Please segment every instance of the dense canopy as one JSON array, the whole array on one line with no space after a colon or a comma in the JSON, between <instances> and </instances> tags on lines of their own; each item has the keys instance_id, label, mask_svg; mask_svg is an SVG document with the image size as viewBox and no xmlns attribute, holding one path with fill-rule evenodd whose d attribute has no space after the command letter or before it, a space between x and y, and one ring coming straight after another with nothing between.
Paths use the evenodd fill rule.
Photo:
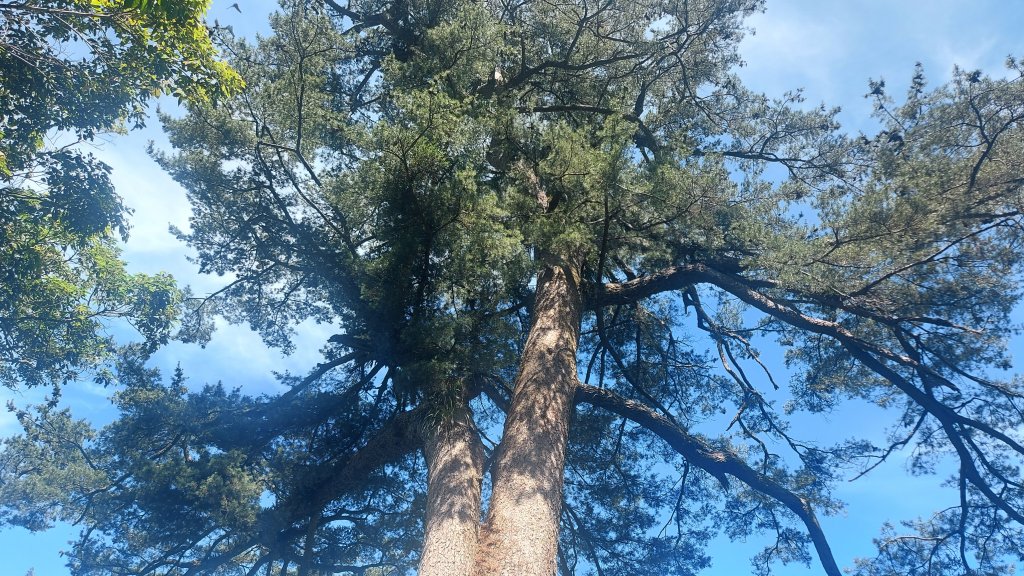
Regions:
<instances>
[{"instance_id":1,"label":"dense canopy","mask_svg":"<svg viewBox=\"0 0 1024 576\"><path fill-rule=\"evenodd\" d=\"M181 99L210 101L239 84L238 76L219 60L202 17L209 5L207 0L55 0L0 3L0 279L0 383L9 386L64 383L104 359L114 344L103 335L98 318L127 317L152 345L166 340L180 298L171 277L126 274L113 240L126 237L129 227L126 209L110 180L109 168L82 145L103 134L141 125L146 115L145 103L159 94L172 94Z\"/></svg>"},{"instance_id":2,"label":"dense canopy","mask_svg":"<svg viewBox=\"0 0 1024 576\"><path fill-rule=\"evenodd\" d=\"M880 82L870 86L879 128L876 134L842 133L832 109L806 107L796 93L777 101L745 89L734 74L744 17L763 7L758 0L515 1L495 0L288 0L271 20L272 34L250 42L225 36L224 52L246 87L216 104L195 102L182 117L162 117L174 150L153 153L188 193L194 213L186 239L202 272L227 275L231 282L217 293L187 301L179 338L202 342L219 316L251 325L269 344L289 350L297 323L312 319L338 328L321 349L326 360L303 375L281 375L287 393L247 398L232 380L190 391L180 370L167 383L136 354L125 353L118 367L118 421L98 431L51 407L18 412L27 433L6 443L0 458L0 520L36 529L62 518L84 527L70 558L74 574L553 574L695 574L710 563L703 546L715 535L771 534L771 543L752 561L759 574L791 561L814 562L829 576L841 574L817 517L841 509L830 488L913 446L914 471L947 474L956 505L878 536L878 555L850 567L855 575L1007 573L1024 561L1024 381L1012 375L1006 344L1024 270L1024 68L1011 58L1001 79L961 70L949 84L930 88L918 69L908 94L894 99ZM852 399L876 404L892 414L887 436L871 433L832 444L792 434L791 418L823 416ZM776 379L757 347L772 341L784 350L793 377Z\"/></svg>"}]
</instances>

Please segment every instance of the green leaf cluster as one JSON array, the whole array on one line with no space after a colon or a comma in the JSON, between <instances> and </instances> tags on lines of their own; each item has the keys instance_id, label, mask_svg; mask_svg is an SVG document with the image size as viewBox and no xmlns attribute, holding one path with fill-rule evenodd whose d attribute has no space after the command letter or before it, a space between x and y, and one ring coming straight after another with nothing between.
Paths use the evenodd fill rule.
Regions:
<instances>
[{"instance_id":1,"label":"green leaf cluster","mask_svg":"<svg viewBox=\"0 0 1024 576\"><path fill-rule=\"evenodd\" d=\"M10 3L0 6L0 223L0 266L4 275L0 298L0 380L5 386L49 384L60 385L105 357L112 343L100 330L102 317L128 317L154 347L165 340L181 297L167 275L150 277L128 274L119 260L112 239L128 237L127 210L110 182L109 167L76 144L93 140L98 134L142 125L146 103L155 96L171 93L180 99L214 102L241 87L240 77L219 59L202 18L210 4L205 0L156 0L151 1L63 0L46 3Z\"/></svg>"}]
</instances>

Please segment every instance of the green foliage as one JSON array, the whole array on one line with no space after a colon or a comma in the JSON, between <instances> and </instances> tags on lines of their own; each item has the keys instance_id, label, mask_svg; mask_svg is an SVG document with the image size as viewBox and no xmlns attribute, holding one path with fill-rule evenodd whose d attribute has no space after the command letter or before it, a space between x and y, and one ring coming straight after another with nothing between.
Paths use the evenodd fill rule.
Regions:
<instances>
[{"instance_id":1,"label":"green foliage","mask_svg":"<svg viewBox=\"0 0 1024 576\"><path fill-rule=\"evenodd\" d=\"M38 531L57 521L85 524L69 567L75 575L121 573L182 573L172 565L202 566L205 574L233 574L233 568L218 566L260 543L259 530L271 524L289 530L303 521L302 511L315 503L318 484L330 470L334 459L346 454L373 430L339 419L368 406L339 406L338 399L323 393L286 402L250 398L216 384L189 394L181 368L164 384L156 371L142 368L140 356L124 356L118 367L118 382L123 386L113 399L122 417L98 431L64 411L45 406L17 413L25 434L5 440L0 455L0 521ZM421 511L422 499L408 494L406 482L419 479L415 466L410 471L398 469L332 505L336 519L325 530L345 546L323 555L322 561L341 564L375 556L404 563L416 544L418 526L408 527L400 515ZM311 436L305 426L280 436L281 428L312 411L321 413L333 405L338 422L325 421ZM183 541L194 542L195 549L169 564L160 551Z\"/></svg>"},{"instance_id":2,"label":"green foliage","mask_svg":"<svg viewBox=\"0 0 1024 576\"><path fill-rule=\"evenodd\" d=\"M84 535L82 545L88 551L92 539L119 533L123 538L145 547L162 545L186 534L203 533L221 525L251 526L259 509L259 476L247 465L250 458L238 450L223 450L211 443L209 427L224 410L242 410L242 399L212 386L200 398L188 399L180 379L165 388L152 383L156 375L136 367L121 367L120 380L126 387L115 400L125 413L119 421L97 434L85 422L72 420L68 412L42 407L36 416L18 412L26 436L7 441L0 476L5 505L5 521L37 530L56 520L75 523L86 517L103 518L92 536ZM86 573L94 573L116 557L130 561L136 554L107 551L104 558L79 557L77 561ZM141 532L132 527L149 514L169 519L158 532ZM52 479L45 486L25 480L43 477ZM51 450L33 448L46 445Z\"/></svg>"},{"instance_id":3,"label":"green foliage","mask_svg":"<svg viewBox=\"0 0 1024 576\"><path fill-rule=\"evenodd\" d=\"M112 238L92 238L82 245L80 237L20 222L7 228L0 259L13 264L4 271L5 277L0 289L0 325L5 336L0 347L4 362L0 366L0 377L6 385L58 385L74 378L83 367L95 366L114 350L114 342L102 329L102 319L122 318L131 323L145 339L145 348L151 350L168 340L172 324L181 306L181 294L168 274L127 274Z\"/></svg>"},{"instance_id":4,"label":"green foliage","mask_svg":"<svg viewBox=\"0 0 1024 576\"><path fill-rule=\"evenodd\" d=\"M142 125L145 103L154 96L169 94L193 101L214 101L241 87L237 74L215 58L216 53L202 18L209 4L206 0L137 0L130 2L103 0L62 0L41 5L8 3L0 7L0 182L0 266L4 275L0 298L0 381L7 386L48 384L59 385L105 356L111 343L98 331L102 317L119 316L130 318L154 347L164 341L180 297L168 276L128 275L117 258L111 239L128 235L127 212L109 179L109 167L73 144L92 140L97 134Z\"/></svg>"},{"instance_id":5,"label":"green foliage","mask_svg":"<svg viewBox=\"0 0 1024 576\"><path fill-rule=\"evenodd\" d=\"M960 71L949 85L927 90L919 70L906 101L896 104L875 84L879 134L855 137L839 133L834 109L804 107L799 92L775 100L747 91L732 74L743 17L760 8L757 1L520 2L434 1L290 2L271 18L272 35L250 42L226 37L224 49L246 86L217 104L193 100L184 118L162 117L174 149L153 154L186 189L195 214L187 234L201 271L232 276L227 288L205 298L187 297L186 336L202 342L217 315L253 326L269 344L290 350L294 326L309 319L342 327L324 346L325 361L304 378L283 374L288 393L254 400L215 386L187 394L180 373L167 388L137 363L121 366L120 419L96 435L50 408L22 419L28 435L6 445L5 521L39 527L66 510L86 527L73 555L77 574L112 566L130 573L403 572L416 564L424 474L409 434L470 406L483 440L500 424L530 323L537 278L546 265L561 265L577 273L586 308L577 352L582 383L619 402L576 407L567 467L559 569L565 574L692 574L708 563L700 544L719 533L736 539L767 532L771 543L753 559L756 573L825 553L811 512L839 512L831 487L913 446L912 471L934 474L943 458L957 461L950 484L959 505L907 527L919 535L882 534L879 557L853 568L863 574L992 572L1024 557L1020 379L998 380L996 370L1008 368L1009 311L1020 301L1024 75L1014 60L1005 80ZM891 410L890 434L827 442L799 437L794 421L839 408L851 397ZM95 281L116 301L131 298L158 311L178 302L159 279L123 280L112 270ZM62 459L110 486L92 498L89 484L49 493L41 480L57 470L16 468L19 456ZM766 338L779 339L795 377L778 383L755 346ZM56 274L38 292L81 299L81 280ZM79 231L119 223L62 218ZM38 269L55 270L54 254L41 254ZM164 338L162 317L142 327ZM765 177L773 167L788 175L782 183ZM35 201L44 214L64 214Z\"/></svg>"}]
</instances>

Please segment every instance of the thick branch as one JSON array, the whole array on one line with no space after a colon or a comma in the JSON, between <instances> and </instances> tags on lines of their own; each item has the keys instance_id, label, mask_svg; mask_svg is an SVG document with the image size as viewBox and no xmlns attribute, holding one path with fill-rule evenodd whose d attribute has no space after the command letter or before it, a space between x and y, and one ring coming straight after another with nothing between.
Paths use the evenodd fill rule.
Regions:
<instances>
[{"instance_id":1,"label":"thick branch","mask_svg":"<svg viewBox=\"0 0 1024 576\"><path fill-rule=\"evenodd\" d=\"M574 264L550 265L539 275L530 331L524 347L500 446L493 468L493 488L486 522L481 530L475 575L549 575L556 570L558 533L564 484L565 451L569 433L574 389L577 383L576 358L580 333L581 301L579 270Z\"/></svg>"},{"instance_id":2,"label":"thick branch","mask_svg":"<svg viewBox=\"0 0 1024 576\"><path fill-rule=\"evenodd\" d=\"M842 576L823 531L809 502L772 479L754 470L733 453L716 449L699 437L693 436L646 405L622 397L608 390L579 383L576 390L575 401L601 407L641 425L664 440L690 463L703 469L724 483L726 475L733 476L757 491L776 500L788 508L803 522L814 545L825 572L830 576Z\"/></svg>"},{"instance_id":3,"label":"thick branch","mask_svg":"<svg viewBox=\"0 0 1024 576\"><path fill-rule=\"evenodd\" d=\"M586 309L592 310L606 306L630 304L659 293L683 288L698 282L704 281L708 267L702 264L685 264L669 267L658 272L619 283L606 283L595 287L587 297L584 305Z\"/></svg>"},{"instance_id":4,"label":"thick branch","mask_svg":"<svg viewBox=\"0 0 1024 576\"><path fill-rule=\"evenodd\" d=\"M263 531L263 542L275 543L281 531L287 530L298 520L320 512L330 502L360 486L375 471L408 455L422 446L422 421L427 409L423 405L412 410L400 413L392 418L360 449L347 457L326 465L311 475L316 477L304 488L293 491L294 497L276 505L267 520L269 525Z\"/></svg>"},{"instance_id":5,"label":"thick branch","mask_svg":"<svg viewBox=\"0 0 1024 576\"><path fill-rule=\"evenodd\" d=\"M481 509L481 485L485 461L484 448L467 404L458 404L424 432L424 454L428 470L427 507L424 519L424 534L418 574L422 576L463 576L471 574L478 544Z\"/></svg>"},{"instance_id":6,"label":"thick branch","mask_svg":"<svg viewBox=\"0 0 1024 576\"><path fill-rule=\"evenodd\" d=\"M586 310L594 310L602 307L631 304L660 293L683 289L698 283L719 284L721 277L732 278L719 270L741 271L738 261L731 259L721 259L710 264L702 262L674 265L652 273L630 279L624 282L593 285L589 290L584 305ZM742 282L744 287L748 289L772 287L773 283L764 280L741 278L737 278L737 282Z\"/></svg>"},{"instance_id":7,"label":"thick branch","mask_svg":"<svg viewBox=\"0 0 1024 576\"><path fill-rule=\"evenodd\" d=\"M793 307L784 305L744 284L741 278L708 269L702 275L703 279L714 284L764 312L793 326L835 339L859 362L888 381L939 421L945 435L960 459L962 473L996 506L1018 523L1024 524L1024 514L1017 510L1004 498L995 492L978 470L970 449L963 440L969 434L961 428L967 426L983 432L1020 454L1024 454L1024 447L1012 438L980 421L959 414L938 399L928 390L922 390L882 361L886 360L914 370L924 379L956 389L955 385L921 362L907 356L901 355L858 337L840 324L806 315Z\"/></svg>"}]
</instances>

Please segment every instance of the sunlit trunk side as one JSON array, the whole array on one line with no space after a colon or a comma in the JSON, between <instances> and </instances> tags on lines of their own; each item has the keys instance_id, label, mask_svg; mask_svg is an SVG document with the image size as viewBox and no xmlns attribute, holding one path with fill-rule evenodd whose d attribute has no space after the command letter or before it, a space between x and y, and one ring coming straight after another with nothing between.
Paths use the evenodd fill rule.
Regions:
<instances>
[{"instance_id":1,"label":"sunlit trunk side","mask_svg":"<svg viewBox=\"0 0 1024 576\"><path fill-rule=\"evenodd\" d=\"M471 574L477 547L481 510L481 482L484 464L484 451L468 406L460 405L439 425L425 433L424 449L428 470L428 488L424 543L420 559L419 576L467 576Z\"/></svg>"},{"instance_id":2,"label":"sunlit trunk side","mask_svg":"<svg viewBox=\"0 0 1024 576\"><path fill-rule=\"evenodd\" d=\"M555 571L566 445L577 377L576 360L582 306L578 271L567 265L546 267L538 279L531 329L523 352L501 443L493 472L493 491L486 521L482 528L474 575L479 576L551 576Z\"/></svg>"}]
</instances>

